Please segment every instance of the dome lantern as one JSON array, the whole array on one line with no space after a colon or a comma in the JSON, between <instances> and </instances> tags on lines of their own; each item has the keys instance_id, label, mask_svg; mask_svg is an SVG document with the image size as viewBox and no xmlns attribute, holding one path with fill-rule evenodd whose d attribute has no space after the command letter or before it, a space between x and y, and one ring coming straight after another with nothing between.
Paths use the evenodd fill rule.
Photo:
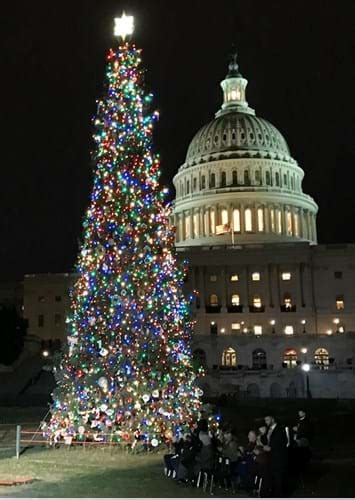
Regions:
<instances>
[{"instance_id":1,"label":"dome lantern","mask_svg":"<svg viewBox=\"0 0 355 500\"><path fill-rule=\"evenodd\" d=\"M220 110L216 113L216 117L220 116L226 113L233 112L237 112L249 114L255 114L254 110L249 107L246 98L246 88L248 81L241 75L237 61L237 52L234 52L231 57L226 78L221 83L224 95L224 101Z\"/></svg>"}]
</instances>

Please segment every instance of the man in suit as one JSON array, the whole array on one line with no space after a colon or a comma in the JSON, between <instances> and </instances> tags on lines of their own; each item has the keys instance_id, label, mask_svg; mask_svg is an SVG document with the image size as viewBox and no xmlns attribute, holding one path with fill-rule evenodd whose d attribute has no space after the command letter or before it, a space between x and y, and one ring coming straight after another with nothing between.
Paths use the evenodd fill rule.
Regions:
<instances>
[{"instance_id":1,"label":"man in suit","mask_svg":"<svg viewBox=\"0 0 355 500\"><path fill-rule=\"evenodd\" d=\"M267 434L268 444L264 446L264 451L267 452L268 462L268 471L265 488L268 492L263 489L268 496L277 497L282 497L284 491L287 462L287 452L288 440L285 428L276 422L275 418L272 416L265 416L265 423L268 429Z\"/></svg>"}]
</instances>

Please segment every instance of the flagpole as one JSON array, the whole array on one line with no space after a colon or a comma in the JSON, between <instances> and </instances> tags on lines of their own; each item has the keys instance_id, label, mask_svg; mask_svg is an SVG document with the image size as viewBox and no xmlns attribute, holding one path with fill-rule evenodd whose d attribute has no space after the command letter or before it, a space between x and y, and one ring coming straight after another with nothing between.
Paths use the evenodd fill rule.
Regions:
<instances>
[{"instance_id":1,"label":"flagpole","mask_svg":"<svg viewBox=\"0 0 355 500\"><path fill-rule=\"evenodd\" d=\"M234 247L234 229L233 218L232 216L231 225L231 233L232 243L232 247Z\"/></svg>"}]
</instances>

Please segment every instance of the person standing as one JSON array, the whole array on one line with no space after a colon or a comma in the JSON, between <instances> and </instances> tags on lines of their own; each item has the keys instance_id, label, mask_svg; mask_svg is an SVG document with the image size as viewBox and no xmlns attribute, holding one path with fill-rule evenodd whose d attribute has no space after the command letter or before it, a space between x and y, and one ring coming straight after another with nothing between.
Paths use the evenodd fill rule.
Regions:
<instances>
[{"instance_id":1,"label":"person standing","mask_svg":"<svg viewBox=\"0 0 355 500\"><path fill-rule=\"evenodd\" d=\"M264 480L264 484L262 489L265 495L263 496L282 497L284 492L287 463L287 449L288 441L285 428L276 422L275 418L272 416L265 416L265 423L268 429L267 432L268 444L264 446L264 450L267 454L268 468L268 472Z\"/></svg>"}]
</instances>

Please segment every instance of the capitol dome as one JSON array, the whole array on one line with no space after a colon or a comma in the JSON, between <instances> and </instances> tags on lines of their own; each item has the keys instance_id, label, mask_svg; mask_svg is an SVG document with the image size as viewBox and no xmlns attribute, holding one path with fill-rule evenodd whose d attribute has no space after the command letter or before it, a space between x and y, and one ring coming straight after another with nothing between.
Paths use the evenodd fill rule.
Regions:
<instances>
[{"instance_id":1,"label":"capitol dome","mask_svg":"<svg viewBox=\"0 0 355 500\"><path fill-rule=\"evenodd\" d=\"M246 152L252 152L254 157L265 157L266 153L274 153L278 159L288 159L290 156L289 148L282 134L269 122L252 114L242 113L236 111L223 114L201 128L193 138L188 148L186 159L186 163L191 164L195 164L210 157L217 158L223 158L225 153L238 152L240 157Z\"/></svg>"},{"instance_id":2,"label":"capitol dome","mask_svg":"<svg viewBox=\"0 0 355 500\"><path fill-rule=\"evenodd\" d=\"M227 76L221 83L224 99L221 107L212 121L202 127L194 136L188 148L186 158L173 180L176 191L172 221L176 228L176 247L234 245L305 241L313 244L317 243L316 224L317 205L311 197L302 191L303 170L291 155L286 141L276 127L264 119L257 117L254 110L250 108L246 99L247 80L240 73L235 54L230 62Z\"/></svg>"}]
</instances>

